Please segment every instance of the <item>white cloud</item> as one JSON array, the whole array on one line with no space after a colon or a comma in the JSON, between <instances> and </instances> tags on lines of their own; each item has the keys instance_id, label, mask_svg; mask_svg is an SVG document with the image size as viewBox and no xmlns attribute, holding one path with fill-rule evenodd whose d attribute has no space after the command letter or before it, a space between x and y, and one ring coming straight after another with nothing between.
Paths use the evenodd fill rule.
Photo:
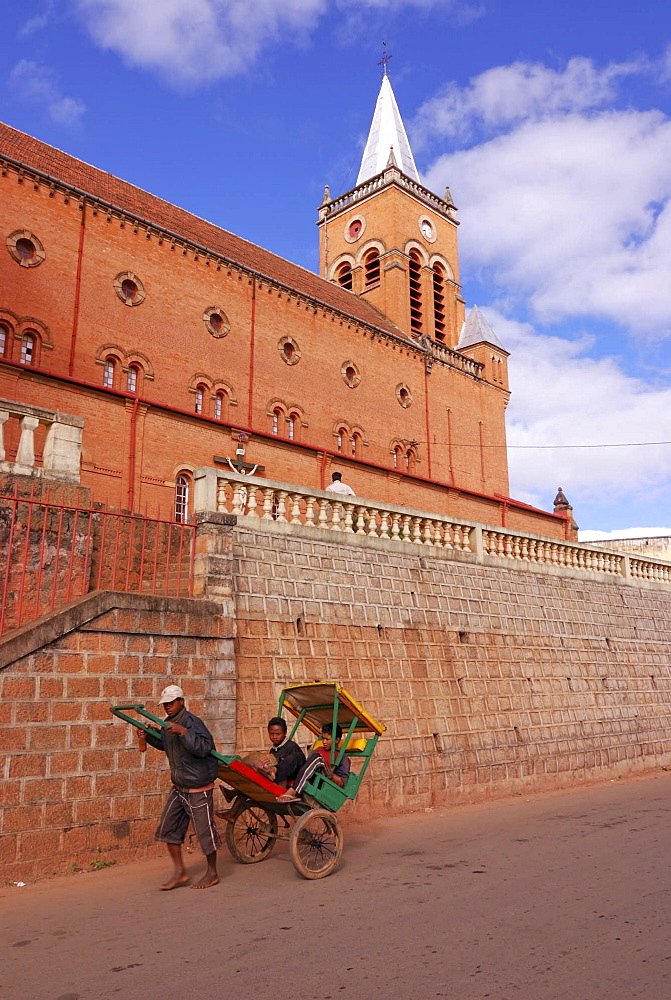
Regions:
<instances>
[{"instance_id":1,"label":"white cloud","mask_svg":"<svg viewBox=\"0 0 671 1000\"><path fill-rule=\"evenodd\" d=\"M42 13L36 15L28 19L19 30L19 37L26 37L45 28L51 21L54 10L54 6L55 0L48 0Z\"/></svg>"},{"instance_id":2,"label":"white cloud","mask_svg":"<svg viewBox=\"0 0 671 1000\"><path fill-rule=\"evenodd\" d=\"M462 137L470 135L475 128L498 132L505 128L529 119L538 119L599 107L613 99L617 92L617 83L623 77L642 71L647 64L640 62L612 64L602 69L597 68L591 59L576 57L569 61L564 70L559 71L537 63L517 62L511 65L492 68L473 78L465 88L450 82L421 107L414 125L414 132L420 141L442 135Z\"/></svg>"},{"instance_id":3,"label":"white cloud","mask_svg":"<svg viewBox=\"0 0 671 1000\"><path fill-rule=\"evenodd\" d=\"M650 337L671 334L671 283L668 279L668 261L671 254L671 121L661 111L587 110L608 99L613 82L634 64L618 65L597 73L587 60L572 60L563 76L548 70L501 72L507 87L498 95L484 73L456 100L453 95L447 105L429 101L419 117L423 131L429 129L432 118L438 133L469 128L475 118L506 132L467 149L438 157L426 174L426 184L439 191L448 183L462 211L461 249L468 267L485 267L512 302L524 298L542 321L590 315L615 322Z\"/></svg>"},{"instance_id":4,"label":"white cloud","mask_svg":"<svg viewBox=\"0 0 671 1000\"><path fill-rule=\"evenodd\" d=\"M630 499L653 498L671 488L671 445L637 445L641 442L671 441L671 388L659 388L627 375L611 357L598 360L586 356L592 341L587 337L575 342L536 333L530 325L511 320L491 309L484 309L487 319L511 354L509 365L512 396L507 415L511 495L545 508L559 485L579 511L580 503ZM570 445L616 445L634 443L632 447L556 447Z\"/></svg>"},{"instance_id":5,"label":"white cloud","mask_svg":"<svg viewBox=\"0 0 671 1000\"><path fill-rule=\"evenodd\" d=\"M258 55L262 47L283 32L300 34L311 30L325 7L326 0L78 0L78 6L88 30L97 43L122 55L130 64L159 71L171 78L194 84L242 72Z\"/></svg>"},{"instance_id":6,"label":"white cloud","mask_svg":"<svg viewBox=\"0 0 671 1000\"><path fill-rule=\"evenodd\" d=\"M671 537L671 528L653 527L633 527L628 529L618 529L607 532L596 530L587 530L579 532L580 541L586 542L625 539L629 539Z\"/></svg>"},{"instance_id":7,"label":"white cloud","mask_svg":"<svg viewBox=\"0 0 671 1000\"><path fill-rule=\"evenodd\" d=\"M64 95L58 83L56 75L48 68L25 58L16 64L9 77L10 86L20 98L31 104L44 108L55 123L71 127L78 124L86 110L85 104L80 100Z\"/></svg>"},{"instance_id":8,"label":"white cloud","mask_svg":"<svg viewBox=\"0 0 671 1000\"><path fill-rule=\"evenodd\" d=\"M169 80L192 86L244 72L256 60L263 49L282 37L300 41L305 39L334 2L327 0L76 0L77 7L90 34L99 45L120 54L129 64L158 72ZM470 11L473 5L467 0L338 0L334 5L347 17L355 16L363 8L393 11L404 6L427 8L441 6L451 9L458 4Z\"/></svg>"}]
</instances>

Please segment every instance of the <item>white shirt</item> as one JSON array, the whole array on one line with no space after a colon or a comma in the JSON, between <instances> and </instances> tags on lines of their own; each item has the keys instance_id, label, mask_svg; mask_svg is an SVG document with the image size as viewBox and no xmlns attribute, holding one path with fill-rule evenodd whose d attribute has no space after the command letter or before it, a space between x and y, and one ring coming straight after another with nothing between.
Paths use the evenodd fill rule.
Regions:
<instances>
[{"instance_id":1,"label":"white shirt","mask_svg":"<svg viewBox=\"0 0 671 1000\"><path fill-rule=\"evenodd\" d=\"M328 491L344 495L349 495L354 496L356 495L352 488L347 484L339 480L333 482L326 487L326 491Z\"/></svg>"}]
</instances>

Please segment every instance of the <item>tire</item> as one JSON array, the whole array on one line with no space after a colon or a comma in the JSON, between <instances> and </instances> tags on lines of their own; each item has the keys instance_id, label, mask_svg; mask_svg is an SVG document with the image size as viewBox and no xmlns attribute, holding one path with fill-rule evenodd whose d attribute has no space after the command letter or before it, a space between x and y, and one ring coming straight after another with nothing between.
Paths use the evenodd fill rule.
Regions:
<instances>
[{"instance_id":1,"label":"tire","mask_svg":"<svg viewBox=\"0 0 671 1000\"><path fill-rule=\"evenodd\" d=\"M344 839L340 825L335 815L325 809L312 809L302 815L296 822L290 835L289 846L290 857L297 873L305 879L319 879L327 876L334 871L341 857Z\"/></svg>"},{"instance_id":2,"label":"tire","mask_svg":"<svg viewBox=\"0 0 671 1000\"><path fill-rule=\"evenodd\" d=\"M225 834L226 843L231 853L236 860L244 864L250 864L260 862L269 856L275 846L278 826L276 816L257 804L250 802L232 824L227 824Z\"/></svg>"}]
</instances>

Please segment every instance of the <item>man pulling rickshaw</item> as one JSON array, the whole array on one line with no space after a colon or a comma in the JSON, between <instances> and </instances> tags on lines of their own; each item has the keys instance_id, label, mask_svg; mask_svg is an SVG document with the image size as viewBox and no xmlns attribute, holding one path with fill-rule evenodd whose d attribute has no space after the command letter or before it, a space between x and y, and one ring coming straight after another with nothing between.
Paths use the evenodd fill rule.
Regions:
<instances>
[{"instance_id":1,"label":"man pulling rickshaw","mask_svg":"<svg viewBox=\"0 0 671 1000\"><path fill-rule=\"evenodd\" d=\"M226 830L226 842L233 856L241 863L255 863L268 857L279 839L288 840L291 859L298 874L307 879L323 878L334 871L342 854L343 840L342 829L336 815L344 803L355 798L379 738L387 727L375 721L337 682L316 682L284 688L280 695L277 718L283 721L283 711L295 720L288 739L292 741L300 726L306 727L315 741L306 761L290 788L282 786L239 756L219 754L213 747L204 755L215 761L216 775L236 796L231 818ZM150 744L167 751L175 735L174 721L158 719L139 704L111 706L112 713L145 733ZM208 871L196 888L214 884L208 854ZM186 873L180 870L178 884L182 885ZM218 882L214 849L214 876ZM167 882L165 888L178 887ZM176 733L178 739L187 737Z\"/></svg>"}]
</instances>

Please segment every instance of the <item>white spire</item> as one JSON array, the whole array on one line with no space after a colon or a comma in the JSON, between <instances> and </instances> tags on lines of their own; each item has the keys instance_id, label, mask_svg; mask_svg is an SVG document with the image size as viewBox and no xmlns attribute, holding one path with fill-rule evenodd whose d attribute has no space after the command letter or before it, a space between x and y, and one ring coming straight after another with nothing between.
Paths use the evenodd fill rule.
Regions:
<instances>
[{"instance_id":1,"label":"white spire","mask_svg":"<svg viewBox=\"0 0 671 1000\"><path fill-rule=\"evenodd\" d=\"M465 322L462 326L459 342L457 346L458 351L471 346L482 343L488 343L495 347L505 350L500 341L475 304L471 309Z\"/></svg>"},{"instance_id":2,"label":"white spire","mask_svg":"<svg viewBox=\"0 0 671 1000\"><path fill-rule=\"evenodd\" d=\"M393 149L395 161L401 171L413 180L421 183L403 123L388 76L385 71L382 81L369 134L356 184L360 184L385 170L388 164L391 149Z\"/></svg>"}]
</instances>

